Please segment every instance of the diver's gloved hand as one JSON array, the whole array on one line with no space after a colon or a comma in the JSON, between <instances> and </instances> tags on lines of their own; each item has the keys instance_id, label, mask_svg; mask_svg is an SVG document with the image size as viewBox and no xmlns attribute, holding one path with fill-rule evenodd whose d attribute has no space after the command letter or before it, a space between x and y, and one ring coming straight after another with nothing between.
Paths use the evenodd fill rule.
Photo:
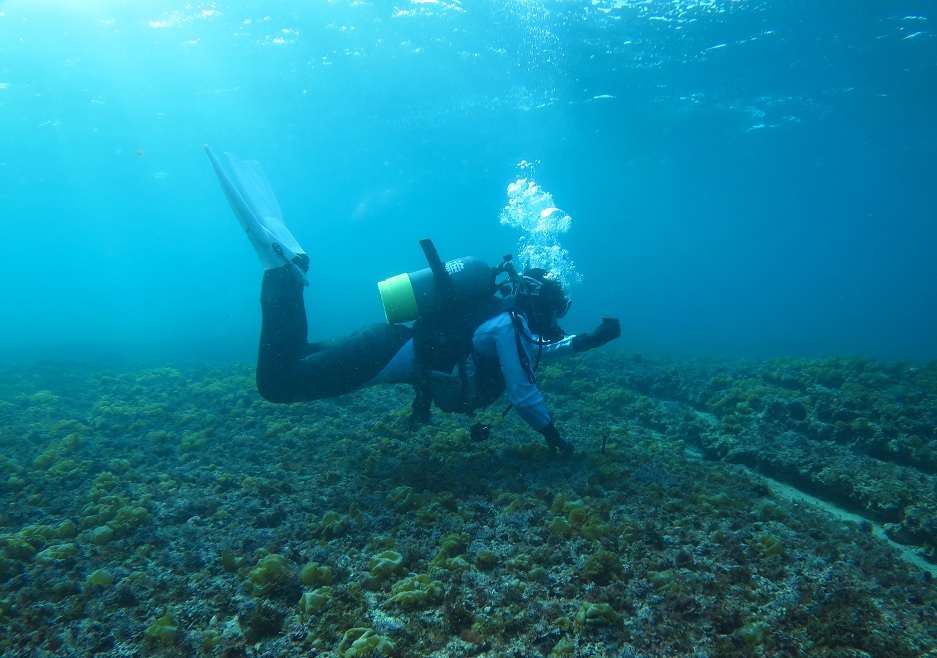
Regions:
<instances>
[{"instance_id":1,"label":"diver's gloved hand","mask_svg":"<svg viewBox=\"0 0 937 658\"><path fill-rule=\"evenodd\" d=\"M572 443L561 437L558 431L555 427L552 421L546 427L539 431L544 437L548 446L553 449L559 450L564 456L572 455L574 451L574 447Z\"/></svg>"},{"instance_id":2,"label":"diver's gloved hand","mask_svg":"<svg viewBox=\"0 0 937 658\"><path fill-rule=\"evenodd\" d=\"M620 322L617 318L603 317L601 324L594 330L589 333L575 335L572 339L573 347L575 352L582 352L599 347L621 336Z\"/></svg>"}]
</instances>

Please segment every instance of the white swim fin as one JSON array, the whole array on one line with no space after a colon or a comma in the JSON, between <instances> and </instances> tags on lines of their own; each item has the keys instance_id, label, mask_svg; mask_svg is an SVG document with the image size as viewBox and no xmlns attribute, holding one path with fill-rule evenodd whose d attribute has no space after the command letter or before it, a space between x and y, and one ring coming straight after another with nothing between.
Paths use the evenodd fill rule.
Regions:
<instances>
[{"instance_id":1,"label":"white swim fin","mask_svg":"<svg viewBox=\"0 0 937 658\"><path fill-rule=\"evenodd\" d=\"M209 146L205 145L205 149L231 208L255 249L265 270L273 269L287 265L291 265L307 286L308 284L304 274L294 261L297 255L305 253L285 225L278 203L270 185L259 163L253 161L243 162L231 154L226 154L234 179L228 176L217 157Z\"/></svg>"},{"instance_id":2,"label":"white swim fin","mask_svg":"<svg viewBox=\"0 0 937 658\"><path fill-rule=\"evenodd\" d=\"M270 184L259 162L255 161L241 161L234 154L226 153L227 160L233 177L243 198L263 224L283 245L295 254L305 253L285 225L280 207Z\"/></svg>"}]
</instances>

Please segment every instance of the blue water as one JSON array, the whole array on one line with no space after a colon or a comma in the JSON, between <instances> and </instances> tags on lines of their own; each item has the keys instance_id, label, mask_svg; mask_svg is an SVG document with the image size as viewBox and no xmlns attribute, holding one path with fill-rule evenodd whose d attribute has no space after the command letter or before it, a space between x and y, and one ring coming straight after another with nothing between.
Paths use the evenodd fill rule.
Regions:
<instances>
[{"instance_id":1,"label":"blue water","mask_svg":"<svg viewBox=\"0 0 937 658\"><path fill-rule=\"evenodd\" d=\"M223 199L201 145L263 162L293 232L313 258L308 303L313 340L338 335L382 317L375 281L425 265L416 240L430 235L444 257L476 255L495 263L516 247L518 233L498 221L520 161L537 161L537 181L573 219L562 239L582 276L565 329L590 330L602 314L622 317L622 349L660 355L765 356L847 354L889 359L937 358L937 123L937 42L932 1L835 3L793 2L412 2L74 2L67 0L0 0L0 168L3 358L105 354L193 359L251 359L259 331L259 264Z\"/></svg>"}]
</instances>

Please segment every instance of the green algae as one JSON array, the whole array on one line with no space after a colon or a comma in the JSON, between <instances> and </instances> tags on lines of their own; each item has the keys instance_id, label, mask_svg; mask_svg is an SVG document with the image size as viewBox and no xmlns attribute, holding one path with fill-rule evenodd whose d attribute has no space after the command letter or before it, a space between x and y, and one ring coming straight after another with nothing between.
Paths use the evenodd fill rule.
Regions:
<instances>
[{"instance_id":1,"label":"green algae","mask_svg":"<svg viewBox=\"0 0 937 658\"><path fill-rule=\"evenodd\" d=\"M145 639L151 642L161 644L174 644L180 639L181 635L180 627L177 619L172 611L168 610L163 616L155 620L145 629L144 634Z\"/></svg>"},{"instance_id":2,"label":"green algae","mask_svg":"<svg viewBox=\"0 0 937 658\"><path fill-rule=\"evenodd\" d=\"M348 531L351 520L349 516L340 514L332 510L328 510L318 522L310 522L309 528L312 535L326 540L333 539L342 535Z\"/></svg>"},{"instance_id":3,"label":"green algae","mask_svg":"<svg viewBox=\"0 0 937 658\"><path fill-rule=\"evenodd\" d=\"M758 538L756 544L757 550L760 555L764 557L783 556L787 551L786 545L781 539L774 535L770 534L765 534Z\"/></svg>"},{"instance_id":4,"label":"green algae","mask_svg":"<svg viewBox=\"0 0 937 658\"><path fill-rule=\"evenodd\" d=\"M569 533L572 527L564 517L558 516L552 519L547 525L547 529L553 534L558 535L565 535Z\"/></svg>"},{"instance_id":5,"label":"green algae","mask_svg":"<svg viewBox=\"0 0 937 658\"><path fill-rule=\"evenodd\" d=\"M737 635L743 644L749 647L759 647L767 643L771 634L771 630L769 624L763 621L755 621L747 624L737 631Z\"/></svg>"},{"instance_id":6,"label":"green algae","mask_svg":"<svg viewBox=\"0 0 937 658\"><path fill-rule=\"evenodd\" d=\"M476 568L484 572L491 571L499 564L500 560L497 554L493 551L486 549L479 549L475 554L474 561Z\"/></svg>"},{"instance_id":7,"label":"green algae","mask_svg":"<svg viewBox=\"0 0 937 658\"><path fill-rule=\"evenodd\" d=\"M546 658L568 658L575 655L576 651L576 644L567 636L563 636L554 646Z\"/></svg>"},{"instance_id":8,"label":"green algae","mask_svg":"<svg viewBox=\"0 0 937 658\"><path fill-rule=\"evenodd\" d=\"M897 368L851 372L856 363L841 363L842 385L857 376L860 385L817 394L816 379L801 383L797 364L732 366L747 376L691 380L683 371L616 357L551 365L564 392L550 402L584 454L562 464L511 414L486 443L473 444L456 418L435 416L438 426L410 431L405 427L407 394L370 390L339 400L280 407L255 398L250 371L116 376L74 390L93 391L96 400L65 418L19 425L19 407L2 430L10 448L0 492L10 511L0 532L0 616L18 641L47 627L19 597L53 602L68 628L110 616L140 639L161 610L172 610L179 633L168 645L149 638L150 650L218 654L222 646L252 652L388 652L407 658L455 650L508 656L518 645L559 656L629 642L642 654L688 655L718 628L717 645L751 653L824 641L839 651L851 635L801 621L813 615L847 628L893 629L893 642L862 645L904 656L924 652L934 608L933 588L915 577L867 532L829 523L808 508L773 499L740 465L790 467L789 455L766 441L799 429L797 448L819 461L804 478L872 511L891 515L889 533L915 546L925 546L934 515L919 484L932 482L923 470L906 479L911 458L925 464L931 440L917 420L931 417L924 386L888 403L882 386L903 376ZM886 617L852 600L837 604L823 582L799 581L789 564L831 564L833 581L871 588ZM849 456L848 434L883 458L904 454L902 468L864 477ZM394 550L416 574L397 569L371 589L362 587L373 555ZM718 408L733 424L736 440L729 446L705 403L717 396L717 386L740 389L736 403ZM255 590L249 574L270 554L298 565ZM627 393L611 392L598 403L574 397L581 391L603 392L603 378ZM85 581L99 568L119 577L108 587ZM694 447L725 462L701 462L682 453ZM632 611L645 605L657 612L654 625ZM334 569L331 585L319 581L325 564ZM43 384L59 401L69 403L59 388ZM94 532L111 533L106 543L94 544ZM642 389L630 388L639 375L651 383ZM682 404L684 391L695 396L695 408ZM315 461L294 458L299 450L315 455ZM758 393L744 390L760 378ZM721 440L725 453L709 452Z\"/></svg>"},{"instance_id":9,"label":"green algae","mask_svg":"<svg viewBox=\"0 0 937 658\"><path fill-rule=\"evenodd\" d=\"M276 554L271 554L260 558L255 566L248 574L247 581L254 596L263 596L271 592L277 585L279 581L291 573L290 565L283 556Z\"/></svg>"},{"instance_id":10,"label":"green algae","mask_svg":"<svg viewBox=\"0 0 937 658\"><path fill-rule=\"evenodd\" d=\"M391 550L386 550L371 557L369 561L369 569L372 575L381 580L385 579L401 568L403 563L403 556L398 552Z\"/></svg>"},{"instance_id":11,"label":"green algae","mask_svg":"<svg viewBox=\"0 0 937 658\"><path fill-rule=\"evenodd\" d=\"M332 598L332 588L325 586L316 589L310 592L304 592L299 600L298 607L302 616L311 616L323 610Z\"/></svg>"},{"instance_id":12,"label":"green algae","mask_svg":"<svg viewBox=\"0 0 937 658\"><path fill-rule=\"evenodd\" d=\"M649 581L655 590L663 592L673 592L680 591L681 587L677 571L673 569L666 569L659 571L649 571L647 576Z\"/></svg>"},{"instance_id":13,"label":"green algae","mask_svg":"<svg viewBox=\"0 0 937 658\"><path fill-rule=\"evenodd\" d=\"M456 556L461 555L465 550L468 544L469 539L467 535L460 533L451 533L444 536L440 541L438 554L430 561L430 567L442 567L446 568L451 567ZM460 562L456 561L455 564L460 567L462 566Z\"/></svg>"},{"instance_id":14,"label":"green algae","mask_svg":"<svg viewBox=\"0 0 937 658\"><path fill-rule=\"evenodd\" d=\"M622 621L623 616L615 611L609 603L582 603L579 608L576 614L576 622L580 627L587 626L598 626L618 624Z\"/></svg>"},{"instance_id":15,"label":"green algae","mask_svg":"<svg viewBox=\"0 0 937 658\"><path fill-rule=\"evenodd\" d=\"M96 586L106 588L112 586L114 582L114 578L109 571L102 569L98 569L87 576L84 581L85 587L92 587Z\"/></svg>"},{"instance_id":16,"label":"green algae","mask_svg":"<svg viewBox=\"0 0 937 658\"><path fill-rule=\"evenodd\" d=\"M221 548L220 556L222 569L226 572L231 573L236 572L242 565L244 561L242 557L237 556L233 550L227 547Z\"/></svg>"},{"instance_id":17,"label":"green algae","mask_svg":"<svg viewBox=\"0 0 937 658\"><path fill-rule=\"evenodd\" d=\"M47 567L55 565L61 565L66 563L70 563L76 560L79 551L77 545L71 542L59 544L51 545L35 554L33 559L36 564Z\"/></svg>"},{"instance_id":18,"label":"green algae","mask_svg":"<svg viewBox=\"0 0 937 658\"><path fill-rule=\"evenodd\" d=\"M332 583L334 578L333 569L327 565L322 565L316 562L310 562L303 567L300 573L300 580L304 586L309 586L328 585Z\"/></svg>"},{"instance_id":19,"label":"green algae","mask_svg":"<svg viewBox=\"0 0 937 658\"><path fill-rule=\"evenodd\" d=\"M347 630L343 635L338 647L338 654L343 658L363 658L375 654L393 656L397 645L388 638L378 634L372 628L356 627Z\"/></svg>"},{"instance_id":20,"label":"green algae","mask_svg":"<svg viewBox=\"0 0 937 658\"><path fill-rule=\"evenodd\" d=\"M416 574L394 583L391 589L391 595L385 602L389 605L394 605L406 608L415 608L424 607L439 602L443 598L445 591L441 582L434 580L427 574Z\"/></svg>"},{"instance_id":21,"label":"green algae","mask_svg":"<svg viewBox=\"0 0 937 658\"><path fill-rule=\"evenodd\" d=\"M613 580L621 578L623 571L623 567L620 559L618 555L608 550L600 550L590 556L583 567L582 574L583 578L599 585L607 585Z\"/></svg>"}]
</instances>

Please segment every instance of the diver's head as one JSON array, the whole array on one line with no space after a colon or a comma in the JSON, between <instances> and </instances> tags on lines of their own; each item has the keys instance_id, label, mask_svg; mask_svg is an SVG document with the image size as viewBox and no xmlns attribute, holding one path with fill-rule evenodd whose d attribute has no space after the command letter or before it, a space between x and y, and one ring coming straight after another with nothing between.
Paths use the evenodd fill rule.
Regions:
<instances>
[{"instance_id":1,"label":"diver's head","mask_svg":"<svg viewBox=\"0 0 937 658\"><path fill-rule=\"evenodd\" d=\"M546 337L558 333L557 321L566 315L571 304L562 284L554 274L542 268L527 268L517 282L515 290L515 307L525 315L532 332Z\"/></svg>"}]
</instances>

